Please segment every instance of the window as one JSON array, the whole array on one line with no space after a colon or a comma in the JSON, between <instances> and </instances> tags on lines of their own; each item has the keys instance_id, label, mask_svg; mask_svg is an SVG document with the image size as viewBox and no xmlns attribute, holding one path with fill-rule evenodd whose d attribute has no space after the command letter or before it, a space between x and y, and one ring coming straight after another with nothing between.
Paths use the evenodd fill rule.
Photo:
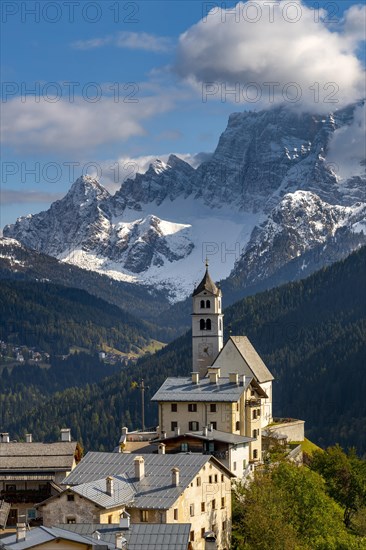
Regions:
<instances>
[{"instance_id":1,"label":"window","mask_svg":"<svg viewBox=\"0 0 366 550\"><path fill-rule=\"evenodd\" d=\"M69 524L76 524L76 518L74 517L69 517L67 518L66 519L66 523Z\"/></svg>"},{"instance_id":2,"label":"window","mask_svg":"<svg viewBox=\"0 0 366 550\"><path fill-rule=\"evenodd\" d=\"M206 300L206 308L210 308L210 300Z\"/></svg>"},{"instance_id":3,"label":"window","mask_svg":"<svg viewBox=\"0 0 366 550\"><path fill-rule=\"evenodd\" d=\"M205 502L201 502L201 512L205 512Z\"/></svg>"},{"instance_id":4,"label":"window","mask_svg":"<svg viewBox=\"0 0 366 550\"><path fill-rule=\"evenodd\" d=\"M257 417L260 417L261 413L261 410L259 409L257 409Z\"/></svg>"},{"instance_id":5,"label":"window","mask_svg":"<svg viewBox=\"0 0 366 550\"><path fill-rule=\"evenodd\" d=\"M171 406L171 412L177 412L177 405L176 403L172 403Z\"/></svg>"},{"instance_id":6,"label":"window","mask_svg":"<svg viewBox=\"0 0 366 550\"><path fill-rule=\"evenodd\" d=\"M218 481L218 476L219 475L215 474L214 479L215 483L219 482Z\"/></svg>"},{"instance_id":7,"label":"window","mask_svg":"<svg viewBox=\"0 0 366 550\"><path fill-rule=\"evenodd\" d=\"M71 502L75 500L74 495L70 494L68 494L67 497L67 501Z\"/></svg>"},{"instance_id":8,"label":"window","mask_svg":"<svg viewBox=\"0 0 366 550\"><path fill-rule=\"evenodd\" d=\"M239 411L239 403L237 403L236 406L236 410Z\"/></svg>"},{"instance_id":9,"label":"window","mask_svg":"<svg viewBox=\"0 0 366 550\"><path fill-rule=\"evenodd\" d=\"M201 529L201 538L204 538L205 532L206 532L204 527L202 528Z\"/></svg>"},{"instance_id":10,"label":"window","mask_svg":"<svg viewBox=\"0 0 366 550\"><path fill-rule=\"evenodd\" d=\"M141 522L148 522L149 518L148 517L148 510L141 510L140 512L140 516Z\"/></svg>"},{"instance_id":11,"label":"window","mask_svg":"<svg viewBox=\"0 0 366 550\"><path fill-rule=\"evenodd\" d=\"M189 422L189 431L198 431L199 429L199 423L195 421L191 421L193 422Z\"/></svg>"},{"instance_id":12,"label":"window","mask_svg":"<svg viewBox=\"0 0 366 550\"><path fill-rule=\"evenodd\" d=\"M236 421L236 431L240 431L240 421Z\"/></svg>"},{"instance_id":13,"label":"window","mask_svg":"<svg viewBox=\"0 0 366 550\"><path fill-rule=\"evenodd\" d=\"M225 508L225 497L222 497L221 500L221 508Z\"/></svg>"},{"instance_id":14,"label":"window","mask_svg":"<svg viewBox=\"0 0 366 550\"><path fill-rule=\"evenodd\" d=\"M112 514L110 515L108 515L108 524L112 524L112 520L113 518Z\"/></svg>"},{"instance_id":15,"label":"window","mask_svg":"<svg viewBox=\"0 0 366 550\"><path fill-rule=\"evenodd\" d=\"M216 502L214 498L212 501L212 509L215 509L216 507Z\"/></svg>"},{"instance_id":16,"label":"window","mask_svg":"<svg viewBox=\"0 0 366 550\"><path fill-rule=\"evenodd\" d=\"M197 486L201 486L201 477L197 477L196 481L197 485Z\"/></svg>"},{"instance_id":17,"label":"window","mask_svg":"<svg viewBox=\"0 0 366 550\"><path fill-rule=\"evenodd\" d=\"M253 452L253 458L256 459L258 458L258 450L255 449Z\"/></svg>"},{"instance_id":18,"label":"window","mask_svg":"<svg viewBox=\"0 0 366 550\"><path fill-rule=\"evenodd\" d=\"M200 319L200 330L205 330L206 328L206 323L204 319Z\"/></svg>"},{"instance_id":19,"label":"window","mask_svg":"<svg viewBox=\"0 0 366 550\"><path fill-rule=\"evenodd\" d=\"M254 396L255 395L255 391L253 390L251 390L251 396Z\"/></svg>"},{"instance_id":20,"label":"window","mask_svg":"<svg viewBox=\"0 0 366 550\"><path fill-rule=\"evenodd\" d=\"M211 425L213 430L217 430L217 422L211 422Z\"/></svg>"},{"instance_id":21,"label":"window","mask_svg":"<svg viewBox=\"0 0 366 550\"><path fill-rule=\"evenodd\" d=\"M210 412L212 413L216 413L217 411L217 409L216 404L210 404Z\"/></svg>"},{"instance_id":22,"label":"window","mask_svg":"<svg viewBox=\"0 0 366 550\"><path fill-rule=\"evenodd\" d=\"M205 307L205 302L206 301L202 300L201 299L200 304L201 309L204 309Z\"/></svg>"},{"instance_id":23,"label":"window","mask_svg":"<svg viewBox=\"0 0 366 550\"><path fill-rule=\"evenodd\" d=\"M34 508L29 508L31 509L27 509L27 519L28 521L36 519L36 509Z\"/></svg>"},{"instance_id":24,"label":"window","mask_svg":"<svg viewBox=\"0 0 366 550\"><path fill-rule=\"evenodd\" d=\"M6 487L6 491L9 492L16 492L16 485L14 484L7 484Z\"/></svg>"},{"instance_id":25,"label":"window","mask_svg":"<svg viewBox=\"0 0 366 550\"><path fill-rule=\"evenodd\" d=\"M233 469L235 472L237 468L237 464L235 461L233 464Z\"/></svg>"},{"instance_id":26,"label":"window","mask_svg":"<svg viewBox=\"0 0 366 550\"><path fill-rule=\"evenodd\" d=\"M211 321L212 320L208 319L206 321L206 330L211 330Z\"/></svg>"},{"instance_id":27,"label":"window","mask_svg":"<svg viewBox=\"0 0 366 550\"><path fill-rule=\"evenodd\" d=\"M188 452L189 448L188 450L188 443L181 443L181 452Z\"/></svg>"},{"instance_id":28,"label":"window","mask_svg":"<svg viewBox=\"0 0 366 550\"><path fill-rule=\"evenodd\" d=\"M172 421L174 422L171 422L171 431L176 431L174 430L178 427L178 423L176 421Z\"/></svg>"},{"instance_id":29,"label":"window","mask_svg":"<svg viewBox=\"0 0 366 550\"><path fill-rule=\"evenodd\" d=\"M190 504L190 515L191 517L194 516L194 504Z\"/></svg>"},{"instance_id":30,"label":"window","mask_svg":"<svg viewBox=\"0 0 366 550\"><path fill-rule=\"evenodd\" d=\"M219 322L219 329L222 330L222 322L220 317Z\"/></svg>"},{"instance_id":31,"label":"window","mask_svg":"<svg viewBox=\"0 0 366 550\"><path fill-rule=\"evenodd\" d=\"M222 523L222 531L225 533L227 529L227 522L225 519Z\"/></svg>"},{"instance_id":32,"label":"window","mask_svg":"<svg viewBox=\"0 0 366 550\"><path fill-rule=\"evenodd\" d=\"M253 431L253 438L256 438L257 436L257 431L255 428Z\"/></svg>"},{"instance_id":33,"label":"window","mask_svg":"<svg viewBox=\"0 0 366 550\"><path fill-rule=\"evenodd\" d=\"M194 531L191 531L190 534L190 540L192 543L195 539L194 535Z\"/></svg>"},{"instance_id":34,"label":"window","mask_svg":"<svg viewBox=\"0 0 366 550\"><path fill-rule=\"evenodd\" d=\"M258 411L254 410L252 412L252 418L255 419L257 418L257 412Z\"/></svg>"},{"instance_id":35,"label":"window","mask_svg":"<svg viewBox=\"0 0 366 550\"><path fill-rule=\"evenodd\" d=\"M195 403L189 403L188 406L188 411L191 412L197 412L197 404Z\"/></svg>"},{"instance_id":36,"label":"window","mask_svg":"<svg viewBox=\"0 0 366 550\"><path fill-rule=\"evenodd\" d=\"M176 507L174 510L174 520L178 520L178 510Z\"/></svg>"},{"instance_id":37,"label":"window","mask_svg":"<svg viewBox=\"0 0 366 550\"><path fill-rule=\"evenodd\" d=\"M221 474L221 482L224 482L224 474Z\"/></svg>"},{"instance_id":38,"label":"window","mask_svg":"<svg viewBox=\"0 0 366 550\"><path fill-rule=\"evenodd\" d=\"M209 483L212 484L212 475L210 475L209 478Z\"/></svg>"}]
</instances>

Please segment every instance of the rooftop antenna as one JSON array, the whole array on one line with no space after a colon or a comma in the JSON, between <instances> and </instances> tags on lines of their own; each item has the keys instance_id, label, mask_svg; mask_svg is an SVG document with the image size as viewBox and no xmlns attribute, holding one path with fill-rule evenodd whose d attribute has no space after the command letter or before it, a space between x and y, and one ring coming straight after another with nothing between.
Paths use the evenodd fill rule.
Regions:
<instances>
[{"instance_id":1,"label":"rooftop antenna","mask_svg":"<svg viewBox=\"0 0 366 550\"><path fill-rule=\"evenodd\" d=\"M145 397L145 390L150 388L148 387L150 386L145 386L144 379L141 379L141 381L139 385L137 382L133 382L131 386L132 386L133 389L140 389L141 391L141 408L142 428L143 433L145 430L145 405L144 401Z\"/></svg>"}]
</instances>

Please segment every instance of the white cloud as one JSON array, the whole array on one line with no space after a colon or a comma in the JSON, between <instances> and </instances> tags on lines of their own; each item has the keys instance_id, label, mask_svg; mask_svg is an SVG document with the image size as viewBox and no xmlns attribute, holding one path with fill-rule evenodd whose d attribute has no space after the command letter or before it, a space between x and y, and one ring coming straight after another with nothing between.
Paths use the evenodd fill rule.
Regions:
<instances>
[{"instance_id":1,"label":"white cloud","mask_svg":"<svg viewBox=\"0 0 366 550\"><path fill-rule=\"evenodd\" d=\"M352 5L346 12L344 18L343 24L345 36L351 41L355 42L362 41L366 40L366 5Z\"/></svg>"},{"instance_id":2,"label":"white cloud","mask_svg":"<svg viewBox=\"0 0 366 550\"><path fill-rule=\"evenodd\" d=\"M124 141L134 136L140 136L145 134L143 123L145 120L170 110L174 104L174 99L168 95L161 94L160 96L137 97L136 103L120 101L116 103L112 97L103 97L95 103L88 102L82 97L76 97L74 102L69 102L63 99L55 103L51 103L44 97L39 98L37 103L32 96L23 103L19 97L10 100L2 105L2 129L1 140L11 146L18 151L35 152L76 152L85 151L90 153L95 148L104 144L120 141Z\"/></svg>"},{"instance_id":3,"label":"white cloud","mask_svg":"<svg viewBox=\"0 0 366 550\"><path fill-rule=\"evenodd\" d=\"M356 175L365 176L366 144L366 103L362 106L358 106L355 110L354 119L351 125L340 128L336 130L329 144L327 158L327 162L334 164L337 173L341 179L346 179Z\"/></svg>"},{"instance_id":4,"label":"white cloud","mask_svg":"<svg viewBox=\"0 0 366 550\"><path fill-rule=\"evenodd\" d=\"M134 50L142 50L157 53L163 53L171 50L172 44L171 39L168 37L159 36L148 33L142 32L121 31L115 35L110 35L105 37L86 40L80 40L71 44L75 49L86 50L94 49L103 47L107 45L112 45L116 47Z\"/></svg>"},{"instance_id":5,"label":"white cloud","mask_svg":"<svg viewBox=\"0 0 366 550\"><path fill-rule=\"evenodd\" d=\"M297 106L301 103L305 108L320 112L333 110L364 96L364 72L355 52L360 33L360 25L356 22L362 11L361 7L354 6L345 14L344 27L333 32L326 26L326 20L299 0L290 2L286 0L261 2L249 0L236 4L235 13L216 7L203 19L180 36L175 70L198 89L208 92L207 101L215 99L228 102L247 103L255 108L267 106L271 103L287 103ZM227 93L235 89L235 93Z\"/></svg>"}]
</instances>

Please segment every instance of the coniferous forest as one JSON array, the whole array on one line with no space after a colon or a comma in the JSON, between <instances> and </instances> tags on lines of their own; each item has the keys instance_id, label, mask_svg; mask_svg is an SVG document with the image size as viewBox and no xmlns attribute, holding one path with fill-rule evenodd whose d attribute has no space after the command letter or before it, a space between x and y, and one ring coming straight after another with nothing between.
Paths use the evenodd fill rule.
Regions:
<instances>
[{"instance_id":1,"label":"coniferous forest","mask_svg":"<svg viewBox=\"0 0 366 550\"><path fill-rule=\"evenodd\" d=\"M366 414L364 403L366 388L365 306L366 302L365 275L366 247L346 259L316 273L309 278L246 298L225 310L225 325L227 334L247 334L275 376L274 393L274 416L304 418L307 437L322 447L338 443L344 448L355 446L360 456L366 452ZM132 429L141 427L141 398L139 390L134 388L132 382L144 378L147 389L145 393L146 425L154 426L157 421L157 407L148 400L167 376L188 375L191 369L191 340L188 332L154 355L146 355L137 362L100 381L102 366L89 369L90 376L75 378L72 387L65 388L59 383L40 381L32 375L21 383L14 368L12 372L4 370L1 377L0 428L11 433L13 437L22 437L27 432L32 432L35 440L55 440L60 427L70 427L75 438L79 439L86 449L110 450L118 443L121 426L125 425ZM88 359L75 357L74 369L84 369ZM55 362L44 376L57 378ZM90 356L90 366L97 359Z\"/></svg>"}]
</instances>

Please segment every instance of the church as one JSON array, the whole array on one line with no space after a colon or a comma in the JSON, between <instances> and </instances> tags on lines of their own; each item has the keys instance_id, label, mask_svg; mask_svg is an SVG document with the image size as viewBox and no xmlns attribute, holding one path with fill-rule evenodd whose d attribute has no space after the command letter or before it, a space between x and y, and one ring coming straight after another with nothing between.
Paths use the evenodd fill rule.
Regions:
<instances>
[{"instance_id":1,"label":"church","mask_svg":"<svg viewBox=\"0 0 366 550\"><path fill-rule=\"evenodd\" d=\"M151 400L158 403L159 411L159 452L197 452L201 448L203 452L217 457L239 478L245 476L252 467L262 462L262 432L272 421L272 382L274 378L247 337L230 335L229 339L224 343L224 315L222 311L222 292L210 276L206 261L206 270L203 278L193 292L192 327L192 372L189 378L181 377L167 378Z\"/></svg>"}]
</instances>

